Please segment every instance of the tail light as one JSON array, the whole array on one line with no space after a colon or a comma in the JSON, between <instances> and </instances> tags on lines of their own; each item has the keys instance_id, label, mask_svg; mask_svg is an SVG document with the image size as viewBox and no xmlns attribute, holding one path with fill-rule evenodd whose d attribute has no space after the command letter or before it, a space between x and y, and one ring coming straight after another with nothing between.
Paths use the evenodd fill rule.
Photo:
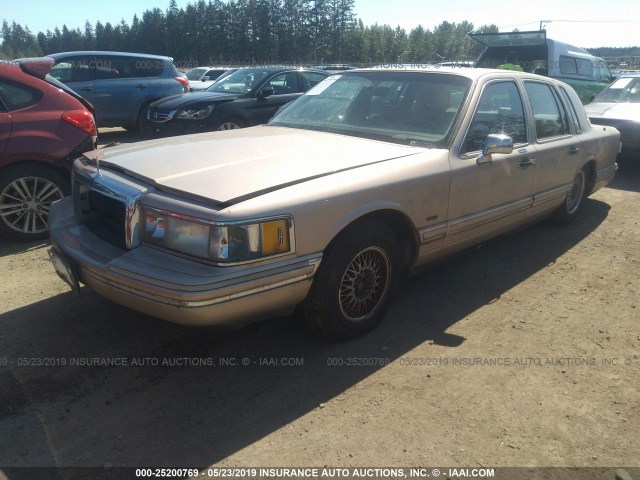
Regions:
<instances>
[{"instance_id":1,"label":"tail light","mask_svg":"<svg viewBox=\"0 0 640 480\"><path fill-rule=\"evenodd\" d=\"M185 90L185 93L188 93L190 90L189 83L187 79L183 77L175 77L175 80L182 84Z\"/></svg>"},{"instance_id":2,"label":"tail light","mask_svg":"<svg viewBox=\"0 0 640 480\"><path fill-rule=\"evenodd\" d=\"M62 119L88 133L93 137L97 137L97 129L95 121L93 115L89 111L85 110L68 110L63 113Z\"/></svg>"}]
</instances>

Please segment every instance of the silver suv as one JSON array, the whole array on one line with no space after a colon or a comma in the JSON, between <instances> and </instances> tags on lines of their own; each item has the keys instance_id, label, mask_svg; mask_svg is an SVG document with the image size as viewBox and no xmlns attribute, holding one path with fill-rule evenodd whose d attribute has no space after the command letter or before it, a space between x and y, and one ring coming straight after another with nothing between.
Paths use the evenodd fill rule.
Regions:
<instances>
[{"instance_id":1,"label":"silver suv","mask_svg":"<svg viewBox=\"0 0 640 480\"><path fill-rule=\"evenodd\" d=\"M55 78L64 83L95 106L97 126L102 127L122 126L128 129L144 130L148 127L146 117L149 104L163 97L189 92L188 79L176 69L170 57L134 53L101 51L78 51L52 54L48 56L54 59L55 65L50 73Z\"/></svg>"}]
</instances>

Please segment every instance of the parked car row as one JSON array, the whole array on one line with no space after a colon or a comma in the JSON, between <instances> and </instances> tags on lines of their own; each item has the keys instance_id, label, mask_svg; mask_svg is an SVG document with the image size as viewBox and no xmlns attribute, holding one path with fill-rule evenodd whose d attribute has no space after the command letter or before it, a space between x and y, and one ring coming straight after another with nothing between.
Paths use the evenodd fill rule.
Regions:
<instances>
[{"instance_id":1,"label":"parked car row","mask_svg":"<svg viewBox=\"0 0 640 480\"><path fill-rule=\"evenodd\" d=\"M95 127L118 126L136 130L151 130L158 133L184 133L234 129L265 123L281 108L315 86L332 73L341 74L353 69L346 65L322 65L314 69L270 67L231 69L211 67L201 67L188 72L189 78L179 72L169 57L119 52L90 51L52 54L42 59L23 59L14 64L22 74L62 89L65 95L56 94L61 98L75 97L91 113ZM0 234L27 239L47 235L46 216L36 212L47 212L48 204L34 206L28 195L18 195L5 189L20 184L20 171L25 172L28 157L30 173L38 165L38 175L29 180L43 186L42 179L55 180L56 199L68 192L68 170L61 164L63 159L76 154L76 150L57 149L53 160L50 153L42 153L51 145L38 147L41 151L20 157L6 148L1 159L0 181L0 206L3 210ZM633 112L635 80L621 79L595 99L593 106L586 107L593 123L617 126L621 130L624 151L639 151L638 114ZM18 136L20 119L39 108L40 96L33 96L33 104L10 101L10 95L17 93L4 86L5 126L13 122L13 130L4 136ZM622 106L620 98L608 100L613 94L628 92L626 106ZM42 121L35 130L42 136L52 125ZM190 85L209 86L205 90L189 93ZM552 47L558 43L542 38L550 47L549 54L559 55ZM537 32L524 32L535 39L534 43L541 41ZM502 37L493 35L490 40L499 44ZM494 48L487 48L484 54L499 52ZM11 147L16 149L17 141L12 141ZM48 171L39 170L45 163Z\"/></svg>"},{"instance_id":2,"label":"parked car row","mask_svg":"<svg viewBox=\"0 0 640 480\"><path fill-rule=\"evenodd\" d=\"M50 215L53 263L59 275L74 289L83 284L114 301L159 318L183 324L236 325L298 309L310 327L331 338L351 338L371 330L382 320L402 277L442 257L524 225L550 217L559 224L574 221L586 196L606 185L615 175L620 133L613 127L592 126L574 89L557 80L519 71L443 68L414 70L351 70L326 78L280 112L266 125L237 130L167 138L87 152L74 162L74 195L53 204ZM231 100L224 105L213 104L212 112L192 111L204 117L250 93L268 99L288 83L287 73L274 84L275 75L259 70L247 81L238 74L220 87ZM298 87L306 72L297 72Z\"/></svg>"},{"instance_id":3,"label":"parked car row","mask_svg":"<svg viewBox=\"0 0 640 480\"><path fill-rule=\"evenodd\" d=\"M235 129L265 123L273 116L280 107L294 100L329 76L328 72L296 68L261 67L259 68L240 68L225 76L204 91L166 97L151 104L148 115L150 126L155 130L163 133L172 132L184 133L189 132Z\"/></svg>"},{"instance_id":4,"label":"parked car row","mask_svg":"<svg viewBox=\"0 0 640 480\"><path fill-rule=\"evenodd\" d=\"M192 92L196 91L205 90L209 87L222 76L230 73L231 68L227 67L195 67L184 73L189 83L189 87Z\"/></svg>"}]
</instances>

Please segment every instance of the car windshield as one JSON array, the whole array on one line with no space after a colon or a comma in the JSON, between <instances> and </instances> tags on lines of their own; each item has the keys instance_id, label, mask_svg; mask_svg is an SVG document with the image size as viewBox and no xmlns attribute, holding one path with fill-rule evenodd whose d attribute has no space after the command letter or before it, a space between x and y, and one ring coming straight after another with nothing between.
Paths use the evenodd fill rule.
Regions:
<instances>
[{"instance_id":1,"label":"car windshield","mask_svg":"<svg viewBox=\"0 0 640 480\"><path fill-rule=\"evenodd\" d=\"M627 77L619 78L596 96L593 102L608 102L621 103L625 102L636 103L640 103L640 76L638 77Z\"/></svg>"},{"instance_id":2,"label":"car windshield","mask_svg":"<svg viewBox=\"0 0 640 480\"><path fill-rule=\"evenodd\" d=\"M241 94L248 93L270 74L270 72L262 69L240 69L220 80L207 89L207 92Z\"/></svg>"},{"instance_id":3,"label":"car windshield","mask_svg":"<svg viewBox=\"0 0 640 480\"><path fill-rule=\"evenodd\" d=\"M185 73L185 74L188 80L199 80L200 78L207 70L206 68L194 68Z\"/></svg>"},{"instance_id":4,"label":"car windshield","mask_svg":"<svg viewBox=\"0 0 640 480\"><path fill-rule=\"evenodd\" d=\"M331 76L320 83L299 99L280 111L268 124L273 125L330 132L409 145L432 147L444 146L472 81L459 75L440 73L361 71Z\"/></svg>"}]
</instances>

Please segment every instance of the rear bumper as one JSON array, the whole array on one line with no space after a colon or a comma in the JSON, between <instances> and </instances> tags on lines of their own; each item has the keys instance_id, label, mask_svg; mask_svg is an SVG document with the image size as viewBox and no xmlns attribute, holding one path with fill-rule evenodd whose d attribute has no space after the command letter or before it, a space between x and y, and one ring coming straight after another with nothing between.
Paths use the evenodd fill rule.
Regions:
<instances>
[{"instance_id":1,"label":"rear bumper","mask_svg":"<svg viewBox=\"0 0 640 480\"><path fill-rule=\"evenodd\" d=\"M97 237L75 218L72 200L68 198L55 203L52 207L49 216L51 238L56 252L70 267L77 280L103 296L123 305L146 314L176 323L194 325L238 325L260 319L288 313L305 298L322 257L320 254L280 261L260 266L250 265L227 267L219 267L200 263L143 245L131 250L123 250Z\"/></svg>"}]
</instances>

